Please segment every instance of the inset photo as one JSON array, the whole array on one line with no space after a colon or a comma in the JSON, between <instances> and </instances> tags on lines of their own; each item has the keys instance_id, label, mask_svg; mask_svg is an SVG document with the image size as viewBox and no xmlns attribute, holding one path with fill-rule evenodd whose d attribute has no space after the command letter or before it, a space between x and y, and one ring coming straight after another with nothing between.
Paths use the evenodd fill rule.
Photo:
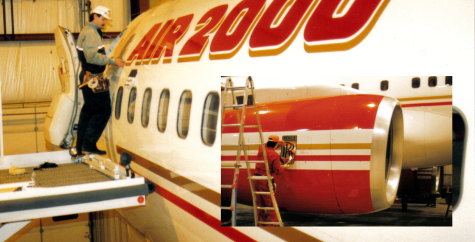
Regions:
<instances>
[{"instance_id":1,"label":"inset photo","mask_svg":"<svg viewBox=\"0 0 475 242\"><path fill-rule=\"evenodd\" d=\"M452 226L452 208L457 202L460 195L461 161L453 159L453 150L463 146L464 124L458 111L452 107L452 76L326 77L309 77L304 80L294 80L290 78L253 76L241 77L222 77L221 168L221 226Z\"/></svg>"}]
</instances>

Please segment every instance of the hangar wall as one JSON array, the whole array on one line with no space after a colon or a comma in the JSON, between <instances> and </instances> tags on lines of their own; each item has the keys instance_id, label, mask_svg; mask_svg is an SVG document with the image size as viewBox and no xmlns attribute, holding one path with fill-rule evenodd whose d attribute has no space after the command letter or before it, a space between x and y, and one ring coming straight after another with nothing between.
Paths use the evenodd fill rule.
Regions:
<instances>
[{"instance_id":1,"label":"hangar wall","mask_svg":"<svg viewBox=\"0 0 475 242\"><path fill-rule=\"evenodd\" d=\"M4 41L0 41L0 78L2 99L4 142L5 155L9 155L40 152L46 152L43 131L43 125L50 102L55 94L61 92L58 71L59 64L54 41ZM75 33L80 31L79 0L5 0L7 34L12 34L10 9L13 1L14 29L15 34L34 34L47 33L52 34L58 25L65 27ZM70 241L89 241L91 234L85 234L84 230L89 231L89 214L80 214L79 219L61 222L53 222L51 218L38 219L34 221L12 238L15 241L39 242L44 240L63 241L65 237ZM148 241L114 211L105 211L94 214L96 223L101 227L95 227L94 241ZM105 28L104 32L120 32L125 29L130 21L130 0L92 0L92 8L99 5L106 6L111 9L113 21ZM3 9L0 9L0 37L4 34ZM113 40L104 38L104 43L107 49Z\"/></svg>"},{"instance_id":2,"label":"hangar wall","mask_svg":"<svg viewBox=\"0 0 475 242\"><path fill-rule=\"evenodd\" d=\"M2 84L2 103L32 102L52 100L55 93L60 91L60 87L58 75L58 63L54 41L1 41L0 46L0 80ZM5 0L5 12L6 34L12 34L11 4L13 1L13 28L15 34L25 34L54 33L54 29L59 25L67 28L74 33L80 32L81 25L80 20L80 1L74 0ZM99 5L108 6L111 10L112 21L106 27L104 32L120 32L125 29L130 21L129 0L92 0L92 8ZM0 35L4 34L3 8L0 12Z\"/></svg>"},{"instance_id":3,"label":"hangar wall","mask_svg":"<svg viewBox=\"0 0 475 242\"><path fill-rule=\"evenodd\" d=\"M81 28L80 23L80 17L79 13L81 0L5 0L6 6L5 5L7 33L11 33L11 4L13 1L13 14L14 32L17 34L53 33L54 28L60 25L69 29L73 32L79 32ZM101 5L110 8L113 21L105 30L107 32L121 32L128 24L130 20L129 0L91 0L92 4L92 9L97 6ZM4 34L3 25L3 11L0 11L0 18L1 28L0 33Z\"/></svg>"},{"instance_id":4,"label":"hangar wall","mask_svg":"<svg viewBox=\"0 0 475 242\"><path fill-rule=\"evenodd\" d=\"M0 38L0 75L4 128L4 155L40 152L46 151L44 145L43 124L49 103L55 94L61 91L58 69L59 64L54 40L16 41L6 41L5 38ZM79 33L81 28L80 17L80 1L74 0L5 0L5 17L6 35L12 35L12 27L11 6L13 2L13 26L14 34L53 34L56 27L60 25L69 29L74 33ZM100 5L110 7L113 21L108 24L103 32L120 32L124 30L130 21L130 0L92 0L92 8ZM4 24L3 7L0 3L0 37L4 36ZM112 39L103 39L107 49L112 42Z\"/></svg>"}]
</instances>

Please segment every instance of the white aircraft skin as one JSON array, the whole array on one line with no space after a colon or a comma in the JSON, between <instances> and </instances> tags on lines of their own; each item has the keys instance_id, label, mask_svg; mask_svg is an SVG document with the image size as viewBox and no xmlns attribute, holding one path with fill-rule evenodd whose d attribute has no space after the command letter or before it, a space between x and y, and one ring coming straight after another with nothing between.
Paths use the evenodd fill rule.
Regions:
<instances>
[{"instance_id":1,"label":"white aircraft skin","mask_svg":"<svg viewBox=\"0 0 475 242\"><path fill-rule=\"evenodd\" d=\"M456 6L449 1L435 5L430 1L422 1L415 4L410 1L378 1L374 6L374 11L353 35L324 40L316 40L304 34L313 16L317 16L330 0L314 1L296 1L279 11L282 20L274 19L273 26L278 28L280 24L288 22L285 18L293 6L308 5L296 27L281 44L261 47L250 38L266 32L253 32L254 28L279 1L255 1L263 6L249 8L246 13L255 14L255 19L249 23L239 18L240 8L245 9L247 1L168 1L161 2L132 22L110 54L128 61L128 65L122 68L110 67L106 70L106 75L111 81L111 98L113 106L113 113L105 132L108 153L111 159L119 163L119 154L125 151L133 155L132 169L156 184L156 192L147 196L146 206L138 209L124 209L119 211L134 227L152 241L224 241L228 240L249 241L283 241L297 239L304 241L323 240L327 241L368 239L368 235L351 229L319 228L288 228L263 229L251 227L226 228L220 226L220 143L221 131L216 127L216 142L207 145L203 141L201 130L205 101L209 94L221 94L221 76L253 76L257 88L286 88L324 84L338 85L359 82L362 91L401 99L402 105L414 102L406 98L432 96L452 96L452 87L442 84L443 79L440 75L438 88L425 90L426 81L421 77L421 91L412 94L401 89L411 89L409 80L423 72L431 75L446 70L447 62L454 61L451 56L463 55L464 50L458 49L448 51L438 48L445 45L467 46L466 29L454 30L453 26L463 26L466 20L473 16L466 11L474 7L470 4ZM159 32L168 20L180 20L183 26L172 26L175 46L153 59L145 57L153 38L148 42L141 42L148 33ZM209 41L194 55L184 51L186 44L200 31L209 26L199 28L200 19L212 10L225 12L222 21L215 23L211 20L206 24L216 24L209 35ZM177 132L180 97L185 90L192 93L188 135L180 138ZM412 129L406 119L411 116L417 119L421 115L447 117L448 105L442 107L408 107L404 109L404 128ZM160 95L164 89L169 89L170 95L166 129L162 132L157 129L157 117ZM141 121L141 111L145 92L149 87L152 93L148 126L144 127ZM406 157L410 164L406 167L422 167L450 164L447 158L441 163L429 163L433 158ZM403 76L409 78L407 87L399 86L401 81L391 82L387 93L378 93L377 89L381 80L389 80L394 76ZM132 123L127 120L129 95L132 87L136 87L135 117ZM334 20L350 15L352 7L357 7L360 1L355 0L345 7L341 4L333 15ZM384 236L391 234L398 238L413 238L388 227L370 231L374 235ZM124 88L120 110L121 116L116 118L116 98L120 87ZM135 82L129 87L125 86L132 70L138 70ZM239 38L235 37L247 23L248 31ZM453 99L448 97L435 101L447 103ZM445 234L436 232L439 238L452 238ZM342 81L341 76L361 77ZM369 75L386 76L382 78L362 78ZM438 63L434 57L445 58L443 63ZM287 80L274 82L271 77ZM420 230L435 232L429 227ZM433 120L425 118L424 125ZM465 231L458 226L455 231ZM223 25L229 28L220 31ZM426 155L432 152L426 148ZM440 90L440 94L431 93Z\"/></svg>"}]
</instances>

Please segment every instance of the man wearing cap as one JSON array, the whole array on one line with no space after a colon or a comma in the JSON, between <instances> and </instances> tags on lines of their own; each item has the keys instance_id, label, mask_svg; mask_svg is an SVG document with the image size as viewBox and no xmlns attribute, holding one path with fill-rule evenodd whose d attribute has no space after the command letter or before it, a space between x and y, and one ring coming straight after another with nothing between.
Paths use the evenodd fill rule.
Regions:
<instances>
[{"instance_id":1,"label":"man wearing cap","mask_svg":"<svg viewBox=\"0 0 475 242\"><path fill-rule=\"evenodd\" d=\"M81 63L82 69L80 76L81 83L99 83L99 85L85 85L81 88L84 99L84 104L81 111L79 119L76 146L78 156L83 156L83 151L98 154L106 154L106 152L98 149L96 144L106 126L111 113L111 104L109 90L108 91L109 83L102 75L107 65L115 65L122 68L126 63L120 59L106 56L105 51L105 47L102 41L102 31L110 17L110 10L102 6L95 7L89 17L89 22L82 30L78 38L77 43L78 56ZM94 78L95 82L89 81Z\"/></svg>"},{"instance_id":2,"label":"man wearing cap","mask_svg":"<svg viewBox=\"0 0 475 242\"><path fill-rule=\"evenodd\" d=\"M281 145L285 145L285 142L279 140L279 137L276 135L270 135L266 144L266 151L267 161L269 168L269 172L272 177L281 174L289 167L288 163L281 167L281 157L275 150L279 149ZM256 197L256 202L258 207L273 207L273 204L270 195L261 195L257 194ZM267 180L256 180L256 191L262 191L267 192L269 191L268 184ZM257 173L254 175L267 176L265 164L261 163L257 163L256 166ZM271 210L267 210L267 222L278 222L278 220L275 211ZM258 210L258 221L266 222L265 212L264 210ZM264 160L262 148L260 146L257 156L259 160ZM267 225L270 226L278 226L276 225Z\"/></svg>"}]
</instances>

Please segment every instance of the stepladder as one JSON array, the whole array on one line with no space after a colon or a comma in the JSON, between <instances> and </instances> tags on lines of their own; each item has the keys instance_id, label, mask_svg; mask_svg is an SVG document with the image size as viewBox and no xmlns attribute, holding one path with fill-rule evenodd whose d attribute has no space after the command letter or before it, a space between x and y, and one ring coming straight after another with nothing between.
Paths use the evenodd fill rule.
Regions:
<instances>
[{"instance_id":1,"label":"stepladder","mask_svg":"<svg viewBox=\"0 0 475 242\"><path fill-rule=\"evenodd\" d=\"M234 168L232 184L222 184L220 189L231 189L231 201L229 207L220 207L224 210L231 210L232 214L231 219L232 226L236 226L236 218L237 192L241 167L244 167L249 181L251 194L252 198L255 226L283 226L275 195L271 173L267 162L266 145L264 141L262 129L259 118L258 105L251 101L256 99L254 83L251 77L247 77L245 86L239 86L235 87L231 78L227 78L224 87L221 106L221 135L224 129L233 129L237 138L232 144L227 143L222 145L222 149L231 149L236 151L236 158L235 162L225 161L221 161L221 168L224 169ZM258 215L259 211L275 212L276 217L278 221L258 221ZM248 152L249 147L260 147L263 159L258 161L249 159ZM246 143L245 132L251 129L258 131L258 143ZM256 174L253 170L253 164L261 163L265 165L266 175L262 175ZM257 201L257 196L263 197L268 196L273 206L258 206ZM257 191L255 183L264 181L267 182L268 191ZM246 122L246 116L254 116L252 123ZM224 120L227 115L235 116L235 118ZM242 99L238 100L237 91ZM252 99L248 99L249 95L252 95ZM250 104L247 100L251 100Z\"/></svg>"}]
</instances>

